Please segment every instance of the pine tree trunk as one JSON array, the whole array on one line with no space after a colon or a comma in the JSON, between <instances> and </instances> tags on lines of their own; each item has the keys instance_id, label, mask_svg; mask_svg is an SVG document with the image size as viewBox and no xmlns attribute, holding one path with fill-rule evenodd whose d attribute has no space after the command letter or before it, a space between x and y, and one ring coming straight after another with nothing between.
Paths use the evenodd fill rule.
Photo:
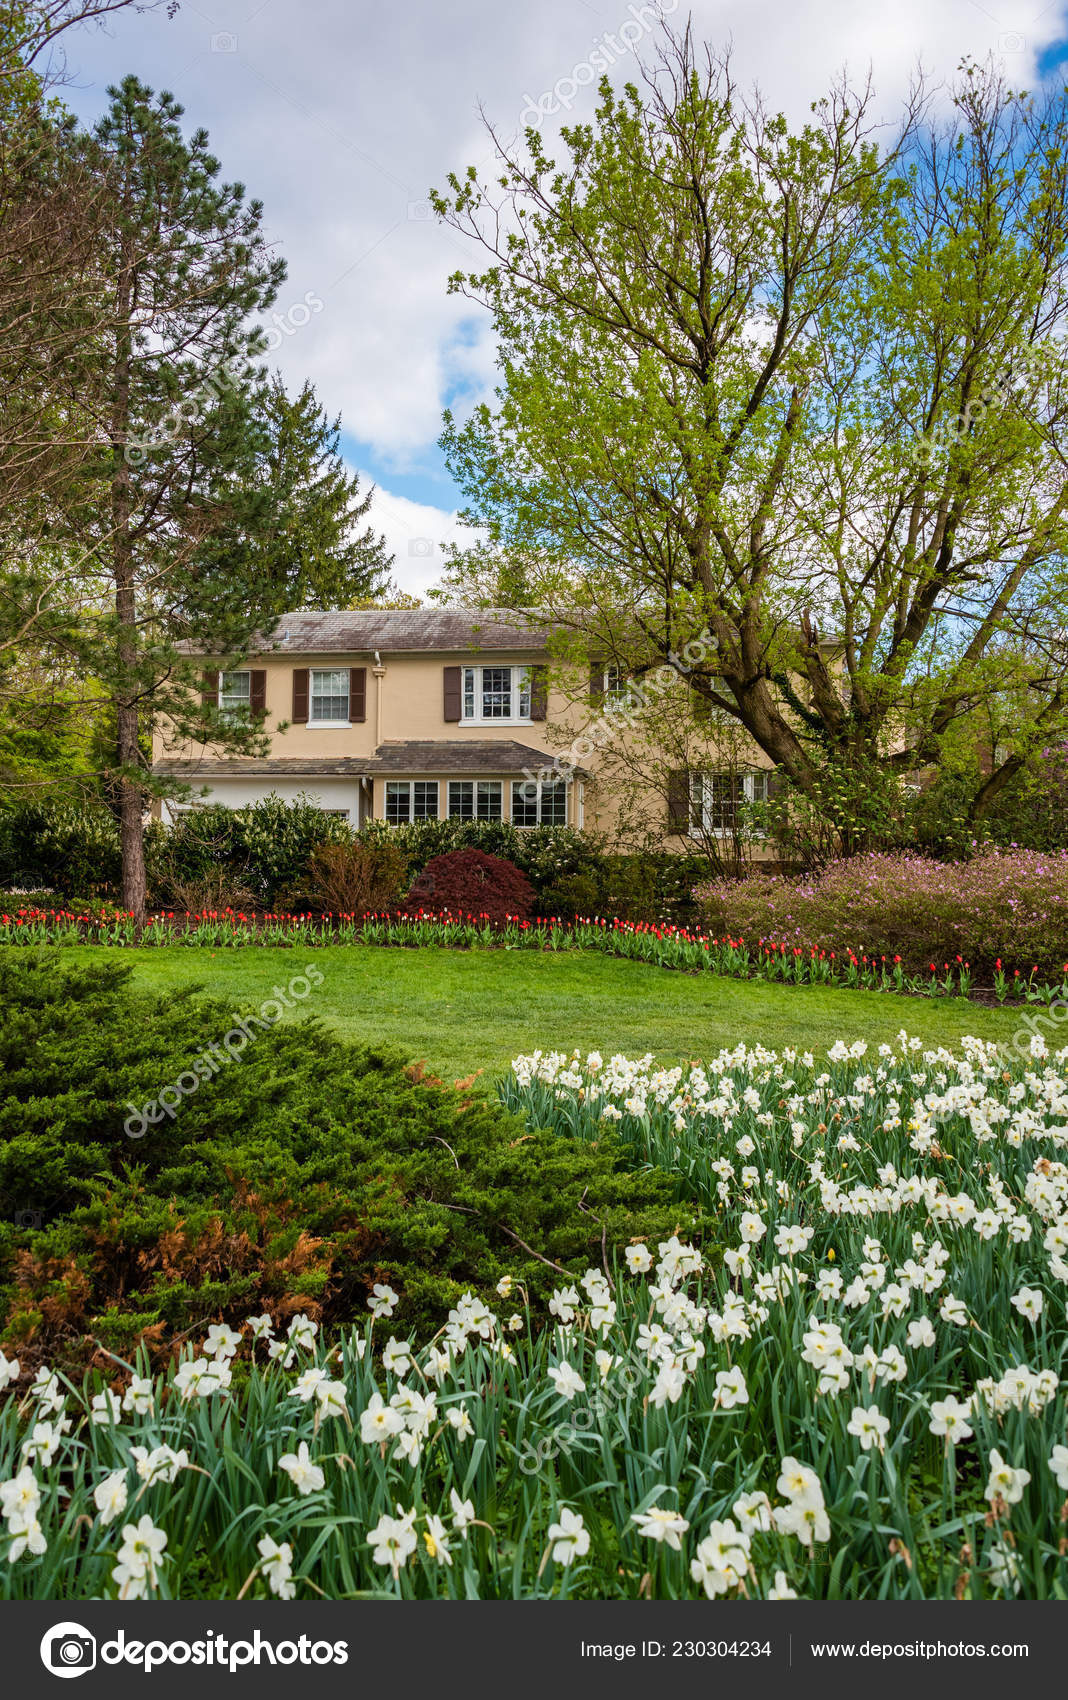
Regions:
<instances>
[{"instance_id":1,"label":"pine tree trunk","mask_svg":"<svg viewBox=\"0 0 1068 1700\"><path fill-rule=\"evenodd\" d=\"M112 543L111 550L118 636L119 688L116 704L118 784L123 903L140 926L144 919L146 902L143 813L145 795L135 776L140 764L140 721L138 704L136 564L130 534L131 509L130 466L125 453L129 433L132 347L129 326L133 292L129 250L124 244L118 290L117 336L111 426L112 447L115 458L111 494Z\"/></svg>"}]
</instances>

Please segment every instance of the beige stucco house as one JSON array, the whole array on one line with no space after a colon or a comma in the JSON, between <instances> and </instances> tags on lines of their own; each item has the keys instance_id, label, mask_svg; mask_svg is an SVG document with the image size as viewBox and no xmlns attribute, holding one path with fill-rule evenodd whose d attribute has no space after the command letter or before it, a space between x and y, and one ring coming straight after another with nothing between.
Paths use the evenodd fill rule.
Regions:
<instances>
[{"instance_id":1,"label":"beige stucco house","mask_svg":"<svg viewBox=\"0 0 1068 1700\"><path fill-rule=\"evenodd\" d=\"M155 772L189 782L199 800L237 807L272 793L288 801L303 795L358 827L373 819L395 824L431 818L506 821L520 827L563 825L603 832L613 831L620 813L619 774L606 784L606 745L616 738L585 737L594 721L606 725L605 706L626 687L612 668L594 672L578 694L561 686L559 669L550 665L550 632L503 611L422 609L293 613L282 618L259 652L234 671L205 670L205 693L225 714L263 713L271 749L265 757L235 757L211 746L173 743L161 732L152 752ZM677 775L676 796L650 795L639 804L650 826L680 846L702 822L713 829L728 822L735 798L764 795L763 757L741 778L702 771ZM186 805L162 804L164 820Z\"/></svg>"}]
</instances>

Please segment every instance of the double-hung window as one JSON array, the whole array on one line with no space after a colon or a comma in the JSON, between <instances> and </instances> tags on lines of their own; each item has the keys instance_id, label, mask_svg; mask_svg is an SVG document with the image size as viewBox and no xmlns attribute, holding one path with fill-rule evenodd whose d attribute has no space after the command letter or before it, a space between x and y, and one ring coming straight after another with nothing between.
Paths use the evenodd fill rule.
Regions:
<instances>
[{"instance_id":1,"label":"double-hung window","mask_svg":"<svg viewBox=\"0 0 1068 1700\"><path fill-rule=\"evenodd\" d=\"M251 699L251 674L249 670L221 672L219 680L218 706L223 717L230 722L249 718Z\"/></svg>"},{"instance_id":2,"label":"double-hung window","mask_svg":"<svg viewBox=\"0 0 1068 1700\"><path fill-rule=\"evenodd\" d=\"M448 818L467 820L502 820L502 782L493 780L453 780L448 782Z\"/></svg>"},{"instance_id":3,"label":"double-hung window","mask_svg":"<svg viewBox=\"0 0 1068 1700\"><path fill-rule=\"evenodd\" d=\"M350 676L348 668L334 669L310 669L310 705L309 724L343 724L349 722L349 696Z\"/></svg>"},{"instance_id":4,"label":"double-hung window","mask_svg":"<svg viewBox=\"0 0 1068 1700\"><path fill-rule=\"evenodd\" d=\"M550 826L564 826L567 820L567 789L565 780L549 783L541 783L534 781L520 781L512 783L512 824L518 827Z\"/></svg>"},{"instance_id":5,"label":"double-hung window","mask_svg":"<svg viewBox=\"0 0 1068 1700\"><path fill-rule=\"evenodd\" d=\"M462 720L475 723L531 721L531 668L522 666L495 666L468 666L463 668Z\"/></svg>"},{"instance_id":6,"label":"double-hung window","mask_svg":"<svg viewBox=\"0 0 1068 1700\"><path fill-rule=\"evenodd\" d=\"M724 837L733 835L738 828L745 806L765 802L768 797L768 773L761 771L746 773L694 773L690 775L691 818L693 831L703 831L711 836Z\"/></svg>"}]
</instances>

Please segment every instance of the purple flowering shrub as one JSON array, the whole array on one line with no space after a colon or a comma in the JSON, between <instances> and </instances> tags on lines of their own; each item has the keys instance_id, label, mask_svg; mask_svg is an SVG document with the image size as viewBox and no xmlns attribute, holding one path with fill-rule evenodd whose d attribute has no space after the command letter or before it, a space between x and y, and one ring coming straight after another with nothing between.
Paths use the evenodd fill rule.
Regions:
<instances>
[{"instance_id":1,"label":"purple flowering shrub","mask_svg":"<svg viewBox=\"0 0 1068 1700\"><path fill-rule=\"evenodd\" d=\"M743 880L716 879L696 888L704 929L718 937L727 933L754 942L761 938L832 951L900 958L909 972L923 972L933 960L939 968L959 955L977 971L992 972L996 959L1026 975L1033 968L1060 976L1068 959L1068 849L1050 853L1015 848L1008 850L987 849L966 861L942 863L911 853L873 853L829 862L820 872L799 877L754 874Z\"/></svg>"}]
</instances>

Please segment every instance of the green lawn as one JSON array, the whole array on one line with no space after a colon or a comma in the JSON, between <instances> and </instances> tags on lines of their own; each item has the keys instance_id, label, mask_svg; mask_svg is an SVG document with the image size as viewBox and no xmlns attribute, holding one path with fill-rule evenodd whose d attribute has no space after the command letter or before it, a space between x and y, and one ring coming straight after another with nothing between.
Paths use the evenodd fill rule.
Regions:
<instances>
[{"instance_id":1,"label":"green lawn","mask_svg":"<svg viewBox=\"0 0 1068 1700\"><path fill-rule=\"evenodd\" d=\"M257 1005L313 960L325 979L297 1010L314 1014L349 1039L390 1044L452 1080L483 1068L492 1077L506 1071L512 1056L535 1048L652 1054L663 1063L707 1056L738 1041L825 1051L837 1038L889 1041L899 1029L954 1047L965 1033L988 1039L1008 1038L1019 1025L1019 1011L989 1009L960 1000L938 1001L823 988L794 988L685 974L589 953L472 952L343 946L306 951L283 949L200 950L183 946L129 952L138 985L163 993L194 982L240 1006ZM78 950L78 956L116 954L95 948Z\"/></svg>"}]
</instances>

